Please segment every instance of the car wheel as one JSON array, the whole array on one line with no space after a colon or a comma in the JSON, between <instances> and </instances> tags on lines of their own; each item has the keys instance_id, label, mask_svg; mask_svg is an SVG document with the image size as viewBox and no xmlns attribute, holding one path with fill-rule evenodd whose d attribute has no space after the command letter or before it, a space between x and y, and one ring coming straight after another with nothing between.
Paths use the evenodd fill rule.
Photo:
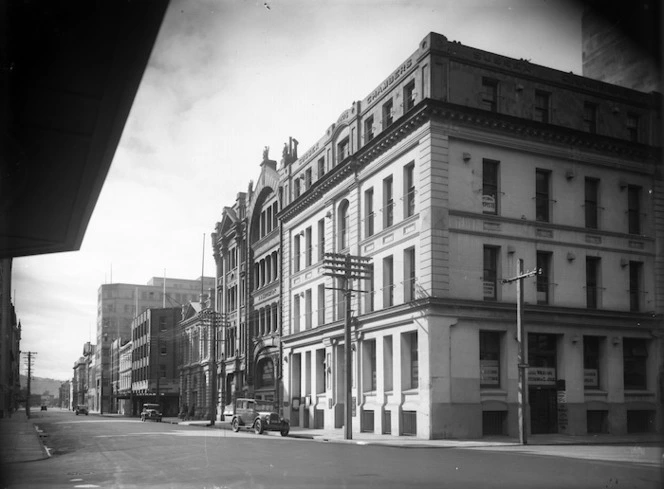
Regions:
<instances>
[{"instance_id":1,"label":"car wheel","mask_svg":"<svg viewBox=\"0 0 664 489\"><path fill-rule=\"evenodd\" d=\"M87 416L88 414L86 411L85 415Z\"/></svg>"},{"instance_id":2,"label":"car wheel","mask_svg":"<svg viewBox=\"0 0 664 489\"><path fill-rule=\"evenodd\" d=\"M259 417L259 419L256 419L256 420L254 424L254 430L257 435L263 434L264 430L262 423L262 422Z\"/></svg>"},{"instance_id":3,"label":"car wheel","mask_svg":"<svg viewBox=\"0 0 664 489\"><path fill-rule=\"evenodd\" d=\"M237 418L233 418L231 425L232 429L234 432L238 432L240 429L240 427L239 422Z\"/></svg>"},{"instance_id":4,"label":"car wheel","mask_svg":"<svg viewBox=\"0 0 664 489\"><path fill-rule=\"evenodd\" d=\"M283 437L288 436L289 432L289 425L283 425L280 431L281 436Z\"/></svg>"},{"instance_id":5,"label":"car wheel","mask_svg":"<svg viewBox=\"0 0 664 489\"><path fill-rule=\"evenodd\" d=\"M75 413L78 417L79 413L78 412Z\"/></svg>"}]
</instances>

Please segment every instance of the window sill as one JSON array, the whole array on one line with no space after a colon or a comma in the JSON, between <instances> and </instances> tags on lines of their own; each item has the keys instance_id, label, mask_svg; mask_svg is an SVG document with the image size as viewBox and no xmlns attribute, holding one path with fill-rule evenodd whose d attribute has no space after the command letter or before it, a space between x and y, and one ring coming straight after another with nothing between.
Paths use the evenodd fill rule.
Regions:
<instances>
[{"instance_id":1,"label":"window sill","mask_svg":"<svg viewBox=\"0 0 664 489\"><path fill-rule=\"evenodd\" d=\"M624 395L627 396L650 396L654 397L656 395L653 391L641 389L625 389L624 391Z\"/></svg>"},{"instance_id":2,"label":"window sill","mask_svg":"<svg viewBox=\"0 0 664 489\"><path fill-rule=\"evenodd\" d=\"M492 387L480 387L480 394L483 395L488 395L507 396L507 391L500 388Z\"/></svg>"}]
</instances>

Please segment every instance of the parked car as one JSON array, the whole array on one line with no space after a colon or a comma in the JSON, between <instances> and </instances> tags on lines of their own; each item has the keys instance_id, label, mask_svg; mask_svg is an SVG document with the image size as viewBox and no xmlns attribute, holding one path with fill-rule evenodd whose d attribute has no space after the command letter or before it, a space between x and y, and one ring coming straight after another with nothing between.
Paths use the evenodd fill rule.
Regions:
<instances>
[{"instance_id":1,"label":"parked car","mask_svg":"<svg viewBox=\"0 0 664 489\"><path fill-rule=\"evenodd\" d=\"M75 412L76 415L83 414L87 415L89 414L87 406L83 405L77 405Z\"/></svg>"},{"instance_id":2,"label":"parked car","mask_svg":"<svg viewBox=\"0 0 664 489\"><path fill-rule=\"evenodd\" d=\"M279 431L282 436L287 436L290 429L289 421L280 416L276 411L274 405L271 401L266 401L244 398L238 398L234 402L223 414L232 416L231 425L233 431L238 432L241 428L254 430L256 434L261 434L265 431Z\"/></svg>"},{"instance_id":3,"label":"parked car","mask_svg":"<svg viewBox=\"0 0 664 489\"><path fill-rule=\"evenodd\" d=\"M162 422L162 413L160 412L160 408L159 404L147 403L143 405L143 409L141 413L141 421L152 420L158 422Z\"/></svg>"}]
</instances>

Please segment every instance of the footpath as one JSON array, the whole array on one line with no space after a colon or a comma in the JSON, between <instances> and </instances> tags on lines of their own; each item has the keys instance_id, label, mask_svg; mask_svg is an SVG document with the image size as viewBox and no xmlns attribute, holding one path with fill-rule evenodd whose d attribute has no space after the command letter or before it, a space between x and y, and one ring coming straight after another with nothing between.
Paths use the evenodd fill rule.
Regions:
<instances>
[{"instance_id":1,"label":"footpath","mask_svg":"<svg viewBox=\"0 0 664 489\"><path fill-rule=\"evenodd\" d=\"M353 433L353 440L344 440L344 429L311 429L292 427L287 438L315 440L320 442L351 443L359 445L378 445L399 448L454 448L517 451L537 454L622 462L641 463L647 465L664 467L662 452L664 441L664 435L649 434L610 435L606 434L575 436L561 434L529 435L527 446L520 445L517 439L509 437L486 437L475 440L446 439L442 440L423 440L408 436L381 435L372 433ZM27 418L24 411L18 411L11 417L0 418L0 464L27 462L47 459L50 455L43 442L45 434L40 432L39 425L41 421L39 417ZM226 421L216 422L212 427L209 421L183 421L177 418L164 418L162 422L186 426L197 426L202 428L220 430L231 430L230 422ZM101 417L119 420L132 418L114 414L101 415L90 412L90 417ZM279 432L265 432L264 436L280 436Z\"/></svg>"}]
</instances>

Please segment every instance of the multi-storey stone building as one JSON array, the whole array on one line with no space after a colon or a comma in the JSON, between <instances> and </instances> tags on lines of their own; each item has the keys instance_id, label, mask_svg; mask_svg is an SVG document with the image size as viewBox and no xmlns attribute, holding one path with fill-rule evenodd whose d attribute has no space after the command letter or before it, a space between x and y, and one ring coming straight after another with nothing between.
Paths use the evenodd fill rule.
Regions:
<instances>
[{"instance_id":1,"label":"multi-storey stone building","mask_svg":"<svg viewBox=\"0 0 664 489\"><path fill-rule=\"evenodd\" d=\"M133 413L140 413L143 403L159 403L164 416L174 416L178 415L179 397L179 383L177 363L177 340L176 329L181 317L181 307L171 308L151 308L138 315L132 322L131 328L132 358L132 391Z\"/></svg>"},{"instance_id":2,"label":"multi-storey stone building","mask_svg":"<svg viewBox=\"0 0 664 489\"><path fill-rule=\"evenodd\" d=\"M172 307L180 307L190 301L198 299L202 289L207 290L214 286L214 278L207 277L190 280L162 277L152 277L146 285L115 283L100 285L98 292L97 330L97 348L96 352L93 388L95 393L90 404L90 410L106 412L115 407L112 403L110 347L114 339L121 338L127 341L131 336L131 324L135 317L149 308Z\"/></svg>"},{"instance_id":3,"label":"multi-storey stone building","mask_svg":"<svg viewBox=\"0 0 664 489\"><path fill-rule=\"evenodd\" d=\"M133 407L132 400L132 342L130 341L119 347L119 364L118 383L116 399L117 405L117 414L128 415L137 414L132 411Z\"/></svg>"},{"instance_id":4,"label":"multi-storey stone building","mask_svg":"<svg viewBox=\"0 0 664 489\"><path fill-rule=\"evenodd\" d=\"M222 379L218 374L222 357L221 347L222 343L220 315L213 308L209 298L212 294L201 296L200 302L192 302L182 308L180 321L177 328L179 385L180 391L180 403L179 410L180 416L192 419L202 419L219 420L222 411L220 405L221 391L220 383Z\"/></svg>"},{"instance_id":5,"label":"multi-storey stone building","mask_svg":"<svg viewBox=\"0 0 664 489\"><path fill-rule=\"evenodd\" d=\"M294 161L287 159L279 169L282 200L278 218L280 227L283 408L292 425L335 428L343 426L345 402L352 402L353 430L428 438L463 437L517 433L517 397L516 286L502 281L516 275L519 262L542 273L523 282L527 386L526 424L531 433L620 433L661 429L661 320L664 291L655 285L656 227L662 225L659 97L468 47L433 33L372 92L343 111L318 142ZM323 275L323 252L348 253L372 259L373 279L353 284L352 312L352 399L346 400L343 335L345 302L336 282Z\"/></svg>"},{"instance_id":6,"label":"multi-storey stone building","mask_svg":"<svg viewBox=\"0 0 664 489\"><path fill-rule=\"evenodd\" d=\"M221 384L223 405L227 405L236 397L253 397L264 400L279 401L280 390L280 299L281 245L277 215L279 211L279 175L277 171L277 162L268 158L269 149L265 147L259 177L255 186L250 185L247 193L239 193L235 205L224 208L221 221L217 223L213 237L214 255L217 267L217 308L224 320L224 333L223 356L219 373L224 380ZM297 142L292 140L284 149L282 161L291 162L296 158Z\"/></svg>"}]
</instances>

